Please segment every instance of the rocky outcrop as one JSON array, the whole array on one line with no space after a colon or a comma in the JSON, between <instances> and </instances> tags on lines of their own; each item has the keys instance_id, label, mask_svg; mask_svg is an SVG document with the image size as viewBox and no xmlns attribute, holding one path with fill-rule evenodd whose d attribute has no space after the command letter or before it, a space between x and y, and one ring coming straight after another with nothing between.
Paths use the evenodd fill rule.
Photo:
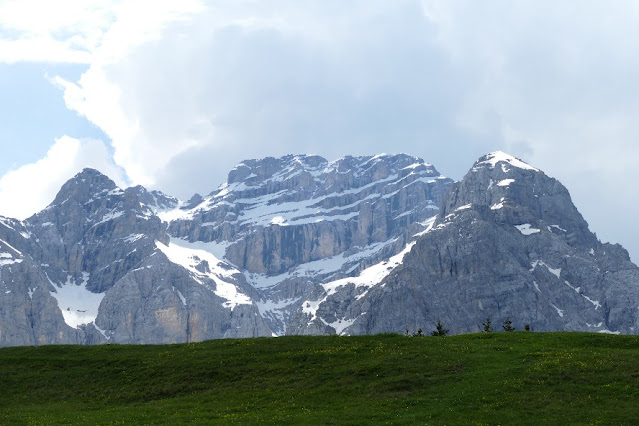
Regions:
<instances>
[{"instance_id":1,"label":"rocky outcrop","mask_svg":"<svg viewBox=\"0 0 639 426\"><path fill-rule=\"evenodd\" d=\"M20 221L0 217L0 346L66 343L78 343L81 332L66 325L55 298L50 295L50 283L40 267L29 255L27 250L33 247L32 236Z\"/></svg>"},{"instance_id":2,"label":"rocky outcrop","mask_svg":"<svg viewBox=\"0 0 639 426\"><path fill-rule=\"evenodd\" d=\"M36 260L49 266L48 275L55 281L64 281L67 274L79 280L84 272L89 274L87 288L97 293L105 292L120 278L152 253L155 248L154 241L168 242L166 227L140 199L143 194L138 188L120 189L107 177L94 170L86 169L63 186L53 202L48 208L27 220L26 225L31 232L38 236L40 250L36 250Z\"/></svg>"},{"instance_id":3,"label":"rocky outcrop","mask_svg":"<svg viewBox=\"0 0 639 426\"><path fill-rule=\"evenodd\" d=\"M639 329L639 271L622 247L598 241L560 183L520 160L499 152L480 158L461 182L453 183L421 159L402 154L344 158L331 162L317 156L291 156L244 161L230 172L227 182L206 196L195 195L187 202L139 186L122 190L101 173L87 168L64 185L50 207L23 222L0 217L0 346L66 343L177 343L219 338L303 334L356 334L428 329L440 318L453 334L477 331L488 316L496 327L509 316L518 330L529 324L533 330L576 330L636 334Z\"/></svg>"},{"instance_id":4,"label":"rocky outcrop","mask_svg":"<svg viewBox=\"0 0 639 426\"><path fill-rule=\"evenodd\" d=\"M198 279L196 271L187 271L196 255L187 253L186 258L170 259L157 247L169 248L170 240L165 224L153 213L157 210L176 207L177 200L157 192L149 192L140 186L121 190L108 178L95 170L85 169L64 185L50 206L24 222L0 217L0 284L4 289L0 296L0 346L61 343L168 343L226 337L255 336L271 336L271 332L249 297L245 295L246 306L231 305L223 296L246 284L244 276L236 272L237 278L230 277L223 283L215 282L215 276ZM170 287L174 295L181 290L180 297L167 298L163 291L163 284ZM199 269L207 270L207 262L196 262ZM192 303L182 304L182 297L190 297ZM247 294L255 295L251 287ZM223 285L226 293L218 289Z\"/></svg>"},{"instance_id":5,"label":"rocky outcrop","mask_svg":"<svg viewBox=\"0 0 639 426\"><path fill-rule=\"evenodd\" d=\"M480 159L462 181L453 185L431 230L419 239L400 265L362 299L352 301L344 311L346 319L355 319L346 332L356 334L433 328L439 318L454 333L477 332L488 316L497 327L509 316L516 328L522 330L527 323L536 331L566 330L635 333L639 330L639 269L631 263L627 252L621 246L600 243L572 203L567 190L557 181L517 159L501 153L494 153ZM327 300L333 303L334 294Z\"/></svg>"},{"instance_id":6,"label":"rocky outcrop","mask_svg":"<svg viewBox=\"0 0 639 426\"><path fill-rule=\"evenodd\" d=\"M452 181L440 175L434 167L417 158L403 154L347 157L331 162L317 156L292 155L277 159L246 160L229 172L228 182L193 205L157 212L169 224L168 231L170 235L196 245L205 246L245 273L249 281L259 292L258 306L275 333L285 334L294 312L299 309L300 302L321 291L323 282L353 275L362 269L397 254L415 234L426 229L426 221L437 214L439 205Z\"/></svg>"},{"instance_id":7,"label":"rocky outcrop","mask_svg":"<svg viewBox=\"0 0 639 426\"><path fill-rule=\"evenodd\" d=\"M272 336L271 331L248 296L241 294L231 295L231 301L219 292L220 283L206 273L198 274L200 282L194 280L188 269L172 262L167 256L160 252L150 258L145 265L130 272L116 283L103 300L96 322L109 341L121 343L146 343L150 342L177 343L207 340L218 338ZM231 283L223 283L228 287L235 287Z\"/></svg>"},{"instance_id":8,"label":"rocky outcrop","mask_svg":"<svg viewBox=\"0 0 639 426\"><path fill-rule=\"evenodd\" d=\"M339 254L355 247L365 247L377 242L385 242L394 237L406 238L413 231L420 230L418 223L436 214L441 199L452 181L443 177L430 165L417 158L406 155L381 155L370 157L346 157L331 163L318 156L289 156L278 159L246 160L229 173L228 182L202 200L197 206L179 211L164 212L159 215L169 222L169 233L175 237L193 241L227 243L226 258L235 265L252 273L271 275L281 274L299 265Z\"/></svg>"}]
</instances>

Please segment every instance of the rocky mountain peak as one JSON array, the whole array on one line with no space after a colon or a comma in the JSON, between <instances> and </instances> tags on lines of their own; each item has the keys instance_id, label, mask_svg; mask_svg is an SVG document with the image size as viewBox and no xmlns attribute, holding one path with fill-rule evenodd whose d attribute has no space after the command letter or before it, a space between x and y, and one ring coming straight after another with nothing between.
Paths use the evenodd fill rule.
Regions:
<instances>
[{"instance_id":1,"label":"rocky mountain peak","mask_svg":"<svg viewBox=\"0 0 639 426\"><path fill-rule=\"evenodd\" d=\"M540 170L526 163L520 159L513 156L502 151L495 151L482 157L476 161L471 170L475 171L481 168L487 168L494 169L500 164L502 169L505 173L509 172L510 166L523 170L540 171Z\"/></svg>"},{"instance_id":2,"label":"rocky mountain peak","mask_svg":"<svg viewBox=\"0 0 639 426\"><path fill-rule=\"evenodd\" d=\"M363 334L433 327L439 317L453 333L476 331L485 317L492 317L496 325L509 315L518 329L530 324L534 330L579 330L638 333L639 270L621 247L599 243L573 204L566 188L537 168L501 151L482 156L460 182L454 183L418 157L402 154L347 156L330 162L319 156L299 155L243 161L229 175L229 181L207 196L196 195L187 202L138 186L120 190L107 176L87 168L64 185L53 205L23 222L0 217L0 345L56 343L174 343L216 338L303 334Z\"/></svg>"},{"instance_id":3,"label":"rocky mountain peak","mask_svg":"<svg viewBox=\"0 0 639 426\"><path fill-rule=\"evenodd\" d=\"M268 157L261 159L254 159L246 160L240 163L228 174L227 184L242 182L249 184L249 185L263 181L272 179L279 180L284 180L291 175L301 173L312 173L320 171L324 168L328 162L324 158L314 155L288 155L280 158Z\"/></svg>"},{"instance_id":4,"label":"rocky mountain peak","mask_svg":"<svg viewBox=\"0 0 639 426\"><path fill-rule=\"evenodd\" d=\"M35 258L48 268L47 273L52 282L64 283L69 275L72 282L85 282L86 288L92 292L101 293L110 287L130 269L155 250L154 241L167 242L166 227L154 213L157 204L170 203L171 199L159 193L150 192L141 187L133 187L122 190L108 177L93 169L85 169L64 184L51 205L25 221L26 228L37 235L38 247Z\"/></svg>"},{"instance_id":5,"label":"rocky mountain peak","mask_svg":"<svg viewBox=\"0 0 639 426\"><path fill-rule=\"evenodd\" d=\"M405 154L379 154L371 156L345 156L331 162L317 155L289 155L279 158L268 157L263 159L246 160L237 165L229 174L227 183L223 185L222 190L232 185L244 184L248 187L267 186L273 189L287 186L286 182L294 183L294 187L310 188L319 189L333 185L338 181L345 186L343 189L365 185L373 181L386 178L392 175L397 175L401 177L418 172L428 176L439 176L437 170L431 165L416 157ZM333 191L340 189L332 187Z\"/></svg>"},{"instance_id":6,"label":"rocky mountain peak","mask_svg":"<svg viewBox=\"0 0 639 426\"><path fill-rule=\"evenodd\" d=\"M386 178L390 176L395 175L402 177L412 174L418 173L429 176L440 176L435 168L420 158L404 154L387 154L383 153L372 156L349 156L343 157L330 163L325 171L326 174L334 174L335 172L340 174L353 175L352 183L356 186L364 184L368 181L372 181Z\"/></svg>"},{"instance_id":7,"label":"rocky mountain peak","mask_svg":"<svg viewBox=\"0 0 639 426\"><path fill-rule=\"evenodd\" d=\"M444 199L437 219L428 231L421 233L415 245L403 259L402 264L390 273L360 307L349 306L350 312L374 312L368 319L358 317L346 330L352 333L371 333L434 325L438 319L449 325L453 333L481 331L480 324L488 316L498 323L510 316L519 331L527 324L534 330L577 330L607 333L637 333L639 322L637 307L639 296L639 269L631 263L624 248L599 242L575 207L566 188L537 168L503 152L495 152L480 158L462 180L453 184ZM389 294L408 294L412 297L398 299L397 304Z\"/></svg>"},{"instance_id":8,"label":"rocky mountain peak","mask_svg":"<svg viewBox=\"0 0 639 426\"><path fill-rule=\"evenodd\" d=\"M368 156L346 156L330 162L319 156L294 155L241 162L229 175L229 181L207 196L183 203L176 209L157 213L168 225L168 232L177 244L187 244L194 248L205 248L246 274L247 281L261 292L263 300L273 300L260 308L277 334L288 330L306 330L307 319L302 316L295 320L288 317L297 314L303 300L317 300L315 293L323 291L322 283L341 279L396 255L404 249L416 233L424 231L438 212L440 203L453 181L440 175L434 167L419 158L404 154L380 154ZM382 265L377 268L385 271L387 266Z\"/></svg>"},{"instance_id":9,"label":"rocky mountain peak","mask_svg":"<svg viewBox=\"0 0 639 426\"><path fill-rule=\"evenodd\" d=\"M56 196L52 204L59 206L70 200L74 200L78 203L84 203L88 201L97 194L110 192L117 189L117 185L108 177L95 169L86 168L64 184Z\"/></svg>"},{"instance_id":10,"label":"rocky mountain peak","mask_svg":"<svg viewBox=\"0 0 639 426\"><path fill-rule=\"evenodd\" d=\"M591 246L597 239L589 230L587 223L574 205L567 189L557 180L548 176L539 169L503 152L495 152L480 158L462 180L453 185L438 219L442 223L449 221L464 210L473 211L483 219L513 226L529 226L529 229L551 229L564 234L572 241Z\"/></svg>"},{"instance_id":11,"label":"rocky mountain peak","mask_svg":"<svg viewBox=\"0 0 639 426\"><path fill-rule=\"evenodd\" d=\"M38 225L45 223L51 223L59 228L72 228L77 231L88 228L99 227L108 222L125 220L131 223L135 222L139 219L146 221L153 216L154 211L175 207L178 203L178 199L166 195L158 191L149 191L140 185L124 189L120 188L107 176L94 169L86 168L62 186L55 199L49 207L28 220L31 225Z\"/></svg>"}]
</instances>

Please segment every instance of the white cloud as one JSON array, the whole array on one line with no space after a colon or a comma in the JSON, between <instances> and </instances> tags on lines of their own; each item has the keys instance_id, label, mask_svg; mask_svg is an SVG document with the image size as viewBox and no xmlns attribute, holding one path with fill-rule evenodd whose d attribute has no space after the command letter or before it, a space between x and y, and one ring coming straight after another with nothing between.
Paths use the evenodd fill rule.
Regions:
<instances>
[{"instance_id":1,"label":"white cloud","mask_svg":"<svg viewBox=\"0 0 639 426\"><path fill-rule=\"evenodd\" d=\"M39 39L7 40L0 39L0 62L12 64L12 63L28 61L31 62L56 62L85 64L90 62L90 55L85 51L73 49L66 42L62 42L48 38L37 38Z\"/></svg>"},{"instance_id":2,"label":"white cloud","mask_svg":"<svg viewBox=\"0 0 639 426\"><path fill-rule=\"evenodd\" d=\"M206 10L166 24L160 37L131 49L110 49L125 52L119 61L95 61L77 83L56 80L64 87L66 104L98 125L112 140L117 164L126 169L133 182L157 187L183 197L192 191L209 192L224 180L227 169L244 158L300 152L314 152L333 158L349 153L360 154L386 150L390 140L397 150L413 152L418 144L456 134L455 124L450 118L460 92L454 78L444 81L450 74L439 56L441 52L428 44L428 24L417 1L368 1L348 2L308 1L303 7L291 2L209 2ZM121 39L118 20L104 38ZM95 51L95 58L102 57L106 44ZM462 136L456 138L461 147L469 144ZM428 151L444 151L430 145Z\"/></svg>"},{"instance_id":3,"label":"white cloud","mask_svg":"<svg viewBox=\"0 0 639 426\"><path fill-rule=\"evenodd\" d=\"M66 104L102 129L110 137L116 164L124 169L132 182L153 186L182 197L216 188L234 163L246 158L309 151L332 159L345 154L365 154L382 151L404 151L419 155L453 177L460 178L478 156L498 148L522 157L566 183L591 226L605 239L622 242L638 254L639 235L622 231L620 221L606 220L606 205L623 215L637 211L638 189L613 190L614 185L639 180L633 158L638 158L639 112L639 3L633 0L608 3L573 1L524 1L334 0L285 1L229 0L177 2L109 2L69 0L46 6L51 19L31 18L34 1L0 2L0 27L11 30L0 34L0 60L55 60L86 63L90 66L78 81L54 80L63 89ZM34 44L23 49L12 43Z\"/></svg>"},{"instance_id":4,"label":"white cloud","mask_svg":"<svg viewBox=\"0 0 639 426\"><path fill-rule=\"evenodd\" d=\"M639 253L638 234L627 231L638 208L639 188L628 183L639 180L639 170L634 164L639 155L639 121L639 84L634 76L639 73L639 1L623 1L607 3L572 1L556 2L523 1L519 2L498 1L486 2L460 1L450 2L422 1L426 14L437 27L437 41L448 53L455 68L473 70L467 75L468 86L464 102L456 115L459 125L481 138L495 141L501 149L520 155L560 180L569 188L579 209L604 241L622 242L636 258Z\"/></svg>"},{"instance_id":5,"label":"white cloud","mask_svg":"<svg viewBox=\"0 0 639 426\"><path fill-rule=\"evenodd\" d=\"M105 31L113 21L112 3L96 0L63 0L52 2L45 2L38 0L5 0L0 3L0 62L13 63L23 61L73 63L89 63L91 59L91 52L98 46Z\"/></svg>"},{"instance_id":6,"label":"white cloud","mask_svg":"<svg viewBox=\"0 0 639 426\"><path fill-rule=\"evenodd\" d=\"M104 77L105 69L121 62L140 45L159 39L165 25L172 22L179 22L201 9L199 1L140 1L64 0L56 2L44 2L33 0L0 0L0 63L32 62L79 63L90 64L89 69L76 84L59 77L50 77L50 81L63 89L65 101L69 106L103 129L111 139L112 151L99 141L80 140L65 136L57 139L43 159L32 164L27 164L0 177L0 214L23 218L46 206L53 199L63 182L84 167L94 167L109 175L122 185L129 180L127 174L135 177L136 183L148 183L149 180L138 165L126 161L128 148L133 146L138 127L138 118L127 117L119 106L121 87ZM113 150L117 161L129 167L125 171L114 164Z\"/></svg>"},{"instance_id":7,"label":"white cloud","mask_svg":"<svg viewBox=\"0 0 639 426\"><path fill-rule=\"evenodd\" d=\"M160 139L150 144L144 138L140 122L145 111L137 108L130 110L124 107L126 102L141 103L147 108L158 101L164 103L167 99L159 99L155 96L145 99L138 99L139 90L124 83L132 78L151 79L156 85L165 78L154 77L163 71L155 69L148 75L140 75L139 65L131 58L142 45L160 40L165 26L187 20L189 16L202 10L201 4L196 1L182 1L178 4L173 1L154 1L151 6L149 2L124 2L113 9L116 19L104 34L100 44L92 53L92 60L89 68L76 83L67 81L58 76L53 79L55 83L64 89L64 99L69 108L76 111L98 126L110 137L114 151L114 160L125 169L134 183L147 185L154 184L155 175L172 157L197 144L195 140L184 139L165 143ZM148 121L145 125L150 130L162 126L161 121L150 127Z\"/></svg>"},{"instance_id":8,"label":"white cloud","mask_svg":"<svg viewBox=\"0 0 639 426\"><path fill-rule=\"evenodd\" d=\"M166 23L182 20L191 14L203 10L199 0L185 0L178 2L169 0L153 1L147 0L135 1L113 0L60 0L53 2L44 2L40 0L1 0L0 5L0 62L11 63L28 61L33 62L46 62L100 64L117 62L131 50L148 41L159 39Z\"/></svg>"},{"instance_id":9,"label":"white cloud","mask_svg":"<svg viewBox=\"0 0 639 426\"><path fill-rule=\"evenodd\" d=\"M85 167L91 167L99 170L113 179L119 185L123 187L126 183L121 169L114 165L108 149L101 141L93 140L79 140L66 136L57 139L44 158L34 163L24 165L17 169L9 172L0 178L0 215L23 219L43 209L51 202L62 185Z\"/></svg>"}]
</instances>

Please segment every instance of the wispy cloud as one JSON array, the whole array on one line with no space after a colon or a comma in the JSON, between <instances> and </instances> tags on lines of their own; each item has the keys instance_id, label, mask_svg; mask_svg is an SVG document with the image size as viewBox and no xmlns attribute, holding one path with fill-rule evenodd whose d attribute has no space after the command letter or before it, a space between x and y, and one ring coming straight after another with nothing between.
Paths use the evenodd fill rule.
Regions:
<instances>
[{"instance_id":1,"label":"wispy cloud","mask_svg":"<svg viewBox=\"0 0 639 426\"><path fill-rule=\"evenodd\" d=\"M11 63L27 61L35 62L90 63L92 51L100 44L102 37L115 18L113 12L106 2L87 0L64 0L53 2L45 2L34 0L9 0L0 2L0 62Z\"/></svg>"}]
</instances>

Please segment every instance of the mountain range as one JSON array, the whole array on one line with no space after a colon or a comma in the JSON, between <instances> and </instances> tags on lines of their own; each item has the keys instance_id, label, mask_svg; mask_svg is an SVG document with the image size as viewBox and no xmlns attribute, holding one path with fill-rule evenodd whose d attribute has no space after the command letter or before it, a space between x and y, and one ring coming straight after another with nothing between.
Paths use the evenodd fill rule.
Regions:
<instances>
[{"instance_id":1,"label":"mountain range","mask_svg":"<svg viewBox=\"0 0 639 426\"><path fill-rule=\"evenodd\" d=\"M572 202L566 187L540 170L501 151L480 158L459 183L441 175L432 165L407 154L346 157L330 162L319 156L297 155L244 161L229 172L227 181L209 194L185 201L139 186L122 189L97 170L86 169L64 184L48 208L23 221L0 217L0 346L53 344L150 343L177 343L229 337L279 336L289 334L362 334L430 330L439 320L453 333L479 332L486 317L497 325L509 317L517 330L528 326L534 331L569 330L636 334L639 330L639 271L621 246L600 242Z\"/></svg>"}]
</instances>

